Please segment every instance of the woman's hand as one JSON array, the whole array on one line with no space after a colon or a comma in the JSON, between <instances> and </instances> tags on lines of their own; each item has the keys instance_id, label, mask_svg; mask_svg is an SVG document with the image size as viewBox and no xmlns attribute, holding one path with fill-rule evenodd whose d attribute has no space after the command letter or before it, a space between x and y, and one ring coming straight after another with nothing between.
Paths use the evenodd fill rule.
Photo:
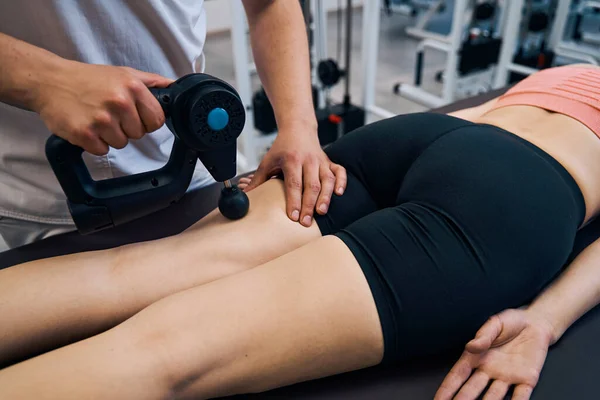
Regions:
<instances>
[{"instance_id":1,"label":"woman's hand","mask_svg":"<svg viewBox=\"0 0 600 400\"><path fill-rule=\"evenodd\" d=\"M332 195L342 195L346 187L346 170L341 166L331 162L320 146L316 132L312 134L304 134L279 132L272 146L262 161L249 184L244 180L245 191L250 191L275 175L283 173L285 184L287 215L294 221L298 221L305 226L311 226L314 211L322 215L327 213Z\"/></svg>"},{"instance_id":2,"label":"woman's hand","mask_svg":"<svg viewBox=\"0 0 600 400\"><path fill-rule=\"evenodd\" d=\"M529 399L536 385L553 338L553 327L542 317L527 310L507 310L490 318L477 333L475 339L468 343L464 352L447 376L435 396L435 400L476 400L491 381L491 385L482 399L486 400L503 400L511 385L516 386L511 400L525 400Z\"/></svg>"}]
</instances>

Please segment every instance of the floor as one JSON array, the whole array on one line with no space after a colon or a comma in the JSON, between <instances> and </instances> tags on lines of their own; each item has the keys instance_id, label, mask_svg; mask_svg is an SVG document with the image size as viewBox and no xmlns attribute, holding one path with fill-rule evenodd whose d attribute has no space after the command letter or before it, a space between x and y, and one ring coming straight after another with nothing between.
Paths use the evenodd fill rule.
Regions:
<instances>
[{"instance_id":1,"label":"floor","mask_svg":"<svg viewBox=\"0 0 600 400\"><path fill-rule=\"evenodd\" d=\"M376 101L377 105L397 114L422 111L424 107L395 95L392 90L395 83L402 82L412 82L416 57L416 48L419 41L405 34L405 28L415 24L415 19L404 15L383 13L381 19L380 42L378 62L378 72L376 88ZM205 49L207 61L206 73L214 74L227 81L234 83L233 57L230 37L229 33L220 33L208 37ZM362 76L360 76L361 54L362 13L360 8L353 11L353 46L351 70L353 73L351 81L351 94L354 102L360 103L362 88ZM434 77L436 72L442 68L445 58L443 54L427 53L425 73L425 87L438 95L441 91L441 84L435 82ZM331 13L328 17L328 49L331 57L336 58L337 26L337 13ZM437 16L430 28L441 33L449 30L451 16L449 10ZM340 84L332 90L332 100L341 101L344 86ZM256 77L253 82L258 89L259 82Z\"/></svg>"}]
</instances>

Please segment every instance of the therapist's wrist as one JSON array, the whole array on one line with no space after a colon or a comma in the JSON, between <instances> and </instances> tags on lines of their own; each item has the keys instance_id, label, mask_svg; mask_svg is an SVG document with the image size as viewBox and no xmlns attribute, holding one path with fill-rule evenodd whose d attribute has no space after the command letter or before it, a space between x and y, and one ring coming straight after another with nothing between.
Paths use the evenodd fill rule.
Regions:
<instances>
[{"instance_id":1,"label":"therapist's wrist","mask_svg":"<svg viewBox=\"0 0 600 400\"><path fill-rule=\"evenodd\" d=\"M31 45L25 42L15 40L11 49L14 55L13 59L5 60L4 70L5 74L0 81L0 100L16 107L30 111L38 111L40 95L44 87L51 84L57 73L67 61L64 59L46 50Z\"/></svg>"},{"instance_id":2,"label":"therapist's wrist","mask_svg":"<svg viewBox=\"0 0 600 400\"><path fill-rule=\"evenodd\" d=\"M51 100L61 87L66 86L65 83L69 81L70 77L70 70L78 63L74 61L68 60L52 54L45 56L34 70L29 72L29 76L26 82L27 90L27 95L23 100L24 104L29 110L40 113L44 104Z\"/></svg>"},{"instance_id":3,"label":"therapist's wrist","mask_svg":"<svg viewBox=\"0 0 600 400\"><path fill-rule=\"evenodd\" d=\"M317 135L318 125L314 111L310 110L312 115L301 115L284 118L280 118L277 122L279 133L285 135Z\"/></svg>"}]
</instances>

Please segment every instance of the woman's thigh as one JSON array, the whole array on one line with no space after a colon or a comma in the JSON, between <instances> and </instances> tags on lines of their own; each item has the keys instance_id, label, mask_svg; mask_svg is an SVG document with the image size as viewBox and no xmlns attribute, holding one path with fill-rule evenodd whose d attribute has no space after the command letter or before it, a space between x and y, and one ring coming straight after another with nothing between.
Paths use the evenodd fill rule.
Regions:
<instances>
[{"instance_id":1,"label":"woman's thigh","mask_svg":"<svg viewBox=\"0 0 600 400\"><path fill-rule=\"evenodd\" d=\"M286 215L283 183L277 180L270 180L249 193L251 207L246 217L235 221L228 220L215 210L183 233L156 241L125 246L117 251L116 260L112 268L112 275L120 289L120 293L136 296L142 296L142 302L153 301L166 295L228 276L265 263L322 236L316 223L308 228L290 220ZM143 298L152 295L153 299Z\"/></svg>"},{"instance_id":2,"label":"woman's thigh","mask_svg":"<svg viewBox=\"0 0 600 400\"><path fill-rule=\"evenodd\" d=\"M285 212L282 182L270 181L250 193L251 207L249 214L242 220L230 222L215 211L198 223L196 229L164 239L126 246L116 249L76 254L30 262L0 271L0 325L11 327L0 344L0 366L78 340L111 328L154 302L168 295L255 267L320 237L317 225L307 228L288 219Z\"/></svg>"},{"instance_id":3,"label":"woman's thigh","mask_svg":"<svg viewBox=\"0 0 600 400\"><path fill-rule=\"evenodd\" d=\"M34 397L39 393L51 394L56 398L87 398L100 393L107 398L117 399L190 398L199 399L231 394L263 391L284 385L379 364L383 354L383 341L376 308L366 279L349 249L337 238L331 236L315 241L259 267L164 298L117 327L96 337L58 350L0 372L0 397L11 395L11 389ZM18 388L18 380L25 377L36 384Z\"/></svg>"}]
</instances>

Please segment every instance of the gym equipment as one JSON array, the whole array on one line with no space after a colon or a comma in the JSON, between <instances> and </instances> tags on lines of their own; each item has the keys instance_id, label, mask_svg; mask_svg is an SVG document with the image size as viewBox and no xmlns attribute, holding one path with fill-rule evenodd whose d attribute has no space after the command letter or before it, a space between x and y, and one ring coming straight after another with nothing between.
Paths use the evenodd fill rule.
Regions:
<instances>
[{"instance_id":1,"label":"gym equipment","mask_svg":"<svg viewBox=\"0 0 600 400\"><path fill-rule=\"evenodd\" d=\"M502 32L503 16L498 16L498 1L490 1L456 0L454 4L451 33L448 37L438 35L434 38L427 38L421 41L417 48L417 59L415 69L415 78L413 84L399 83L394 86L395 93L410 100L429 107L438 107L451 102L458 98L464 98L491 90L494 71L502 41L501 36L498 32ZM443 93L440 97L421 88L425 49L431 49L443 52L448 54L445 70L438 74L438 79L444 82Z\"/></svg>"},{"instance_id":2,"label":"gym equipment","mask_svg":"<svg viewBox=\"0 0 600 400\"><path fill-rule=\"evenodd\" d=\"M276 133L277 129L276 117L272 106L264 88L260 88L254 95L252 99L252 107L254 118L254 127L261 133L266 135ZM312 88L313 104L316 110L318 106L318 95L319 97L318 89L314 84Z\"/></svg>"},{"instance_id":3,"label":"gym equipment","mask_svg":"<svg viewBox=\"0 0 600 400\"><path fill-rule=\"evenodd\" d=\"M531 68L536 70L540 70L551 67L556 59L554 50L550 47L549 42L551 30L551 22L554 17L553 10L556 8L553 0L539 0L528 4L528 11L525 16L524 21L526 25L525 33L513 59L514 64ZM512 71L509 77L509 83L514 83L527 77L527 74Z\"/></svg>"},{"instance_id":4,"label":"gym equipment","mask_svg":"<svg viewBox=\"0 0 600 400\"><path fill-rule=\"evenodd\" d=\"M325 107L316 110L316 114L318 123L318 134L321 146L324 146L333 142L343 135L352 131L364 125L366 116L363 108L352 104L350 92L351 72L352 38L352 0L347 0L346 7L346 15L345 22L346 26L345 49L345 66L344 71L340 69L335 61L330 59L323 60L319 63L318 70L319 78L323 87L327 89L332 86L338 83L340 79L343 79L345 84L343 102L338 104L331 105L327 97Z\"/></svg>"},{"instance_id":5,"label":"gym equipment","mask_svg":"<svg viewBox=\"0 0 600 400\"><path fill-rule=\"evenodd\" d=\"M567 59L579 62L585 62L596 65L600 65L600 33L587 31L584 30L584 22L588 19L595 19L598 23L598 15L600 12L600 1L581 1L577 4L572 5L572 1L569 0L559 1L557 12L557 21L554 28L554 33L556 45L555 51L557 55ZM574 18L572 31L565 35L567 25L567 21L572 14Z\"/></svg>"},{"instance_id":6,"label":"gym equipment","mask_svg":"<svg viewBox=\"0 0 600 400\"><path fill-rule=\"evenodd\" d=\"M50 136L46 144L46 154L52 168L67 198L68 206L76 226L82 235L117 226L160 210L179 200L185 193L190 183L198 158L204 164L216 181L224 182L219 208L224 216L231 219L241 218L247 213L249 205L247 195L229 182L236 174L236 141L245 124L245 110L235 89L223 81L205 74L190 74L179 79L167 88L150 90L159 102L165 114L167 126L175 136L172 152L166 165L159 169L129 176L98 181L92 179L82 157L84 150L55 135Z\"/></svg>"},{"instance_id":7,"label":"gym equipment","mask_svg":"<svg viewBox=\"0 0 600 400\"><path fill-rule=\"evenodd\" d=\"M350 72L352 21L352 7L348 4L346 10L346 19L345 69L340 68L337 60L323 57L326 53L323 42L324 36L324 10L322 1L316 1L317 18L313 18L313 9L311 0L301 0L309 41L311 67L315 67L314 58L315 60L314 48L318 47L316 55L322 57L313 70L313 84L312 89L313 99L318 125L318 134L321 145L326 145L334 141L342 135L364 125L364 111L355 105L351 104L349 89L350 79ZM261 88L253 95L252 104L254 127L260 132L266 135L277 133L277 124L272 106L263 88ZM343 79L346 83L345 92L343 103L332 105L329 96L329 90ZM338 43L338 50L342 47ZM323 102L320 97L324 97Z\"/></svg>"},{"instance_id":8,"label":"gym equipment","mask_svg":"<svg viewBox=\"0 0 600 400\"><path fill-rule=\"evenodd\" d=\"M594 45L600 45L600 33L586 32L583 27L586 17L592 16L597 20L600 13L600 1L584 1L579 7L576 13L573 32L573 40L577 42L582 42Z\"/></svg>"},{"instance_id":9,"label":"gym equipment","mask_svg":"<svg viewBox=\"0 0 600 400\"><path fill-rule=\"evenodd\" d=\"M242 396L247 399L356 400L395 399L430 400L460 353L458 348L456 353L423 359L397 366L372 368L295 385L261 394ZM0 253L0 269L32 260L84 251L99 250L131 243L152 240L176 234L184 230L206 215L213 209L222 189L216 184L190 193L182 198L176 207L170 207L116 228L89 236L81 236L75 232L53 237L19 248ZM538 384L532 396L532 400L562 400L567 399L594 400L598 398L597 372L600 368L600 307L596 307L575 324L558 343L550 349ZM588 244L600 237L600 219L597 219L582 230L577 237L574 254L578 253ZM438 111L445 113L479 105L499 95L503 91L494 91L478 97L461 101Z\"/></svg>"},{"instance_id":10,"label":"gym equipment","mask_svg":"<svg viewBox=\"0 0 600 400\"><path fill-rule=\"evenodd\" d=\"M269 134L274 133L277 129L277 124L273 108L263 87L254 94L252 101L252 108L254 116L254 126L260 133Z\"/></svg>"},{"instance_id":11,"label":"gym equipment","mask_svg":"<svg viewBox=\"0 0 600 400\"><path fill-rule=\"evenodd\" d=\"M447 6L448 0L422 0L418 1L400 0L400 2L391 0L386 0L385 5L388 13L393 12L412 17L418 17L415 25L406 29L406 33L411 36L418 39L433 39L442 41L450 39L446 35L430 31L426 29L436 15L445 12Z\"/></svg>"},{"instance_id":12,"label":"gym equipment","mask_svg":"<svg viewBox=\"0 0 600 400\"><path fill-rule=\"evenodd\" d=\"M545 7L540 7L546 12L552 12L552 23L549 31L544 32L545 37L540 48L541 58L522 58L518 52L515 58L515 50L519 42L520 26L522 22L523 14L522 10L527 3L526 0L511 0L506 2L507 25L504 31L503 42L493 87L497 89L503 87L516 77L528 76L542 68L556 64L558 59L564 60L569 63L578 62L600 65L600 52L597 45L590 45L573 39L577 34L577 23L574 24L575 28L573 33L566 34L568 22L572 14L580 14L592 10L600 9L600 2L594 1L581 1L579 5L575 5L572 0L559 0L554 2L547 0L538 0L539 3L546 3ZM538 27L543 25L543 21L535 23L529 20L529 26Z\"/></svg>"},{"instance_id":13,"label":"gym equipment","mask_svg":"<svg viewBox=\"0 0 600 400\"><path fill-rule=\"evenodd\" d=\"M345 71L340 68L335 60L331 59L327 59L319 62L317 69L317 73L320 81L325 88L330 88L336 85L345 75Z\"/></svg>"},{"instance_id":14,"label":"gym equipment","mask_svg":"<svg viewBox=\"0 0 600 400\"><path fill-rule=\"evenodd\" d=\"M419 11L419 7L427 7L423 3L425 2L416 2L409 0L384 0L384 7L388 14L395 13L412 17L416 17Z\"/></svg>"}]
</instances>

